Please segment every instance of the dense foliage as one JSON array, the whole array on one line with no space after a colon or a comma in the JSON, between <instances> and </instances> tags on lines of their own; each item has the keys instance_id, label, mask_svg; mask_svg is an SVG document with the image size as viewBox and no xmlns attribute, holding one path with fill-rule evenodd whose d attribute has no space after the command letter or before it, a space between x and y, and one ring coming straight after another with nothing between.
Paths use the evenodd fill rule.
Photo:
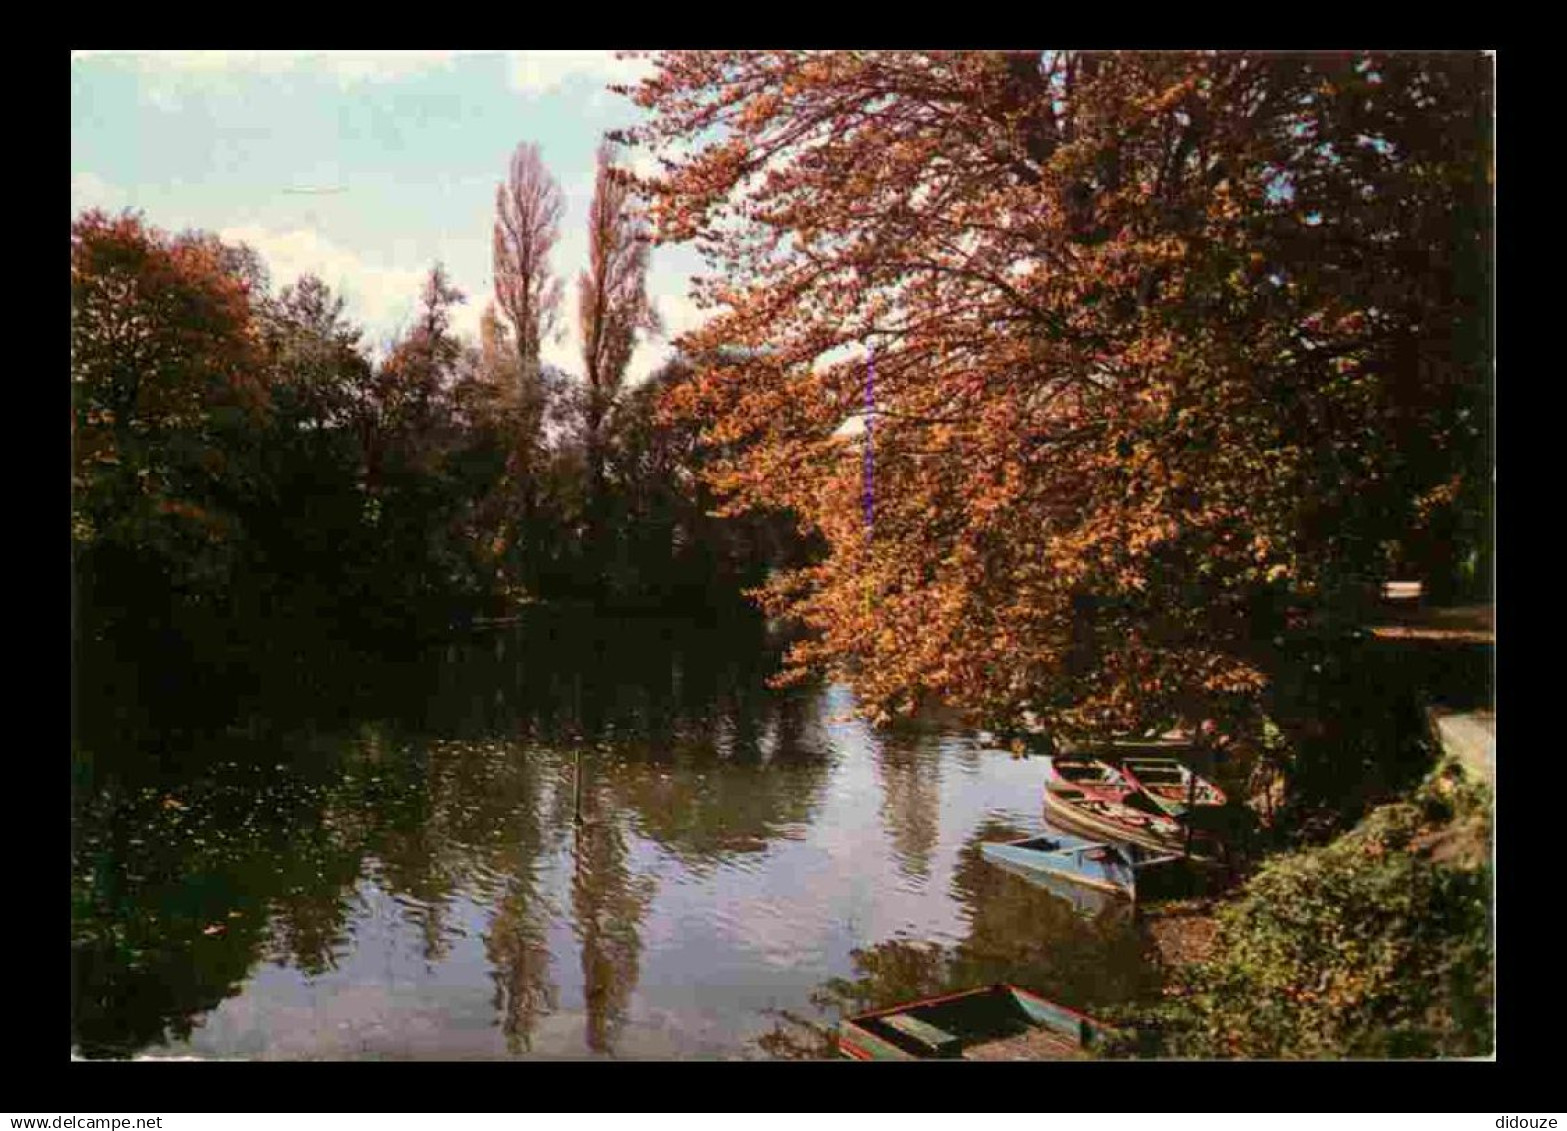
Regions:
<instances>
[{"instance_id":1,"label":"dense foliage","mask_svg":"<svg viewBox=\"0 0 1567 1131\"><path fill-rule=\"evenodd\" d=\"M452 309L465 299L437 265L428 276L413 323L379 361L370 356L326 285L307 276L275 293L255 254L202 233L168 234L135 216L87 212L72 227L73 535L78 643L124 661L121 674L147 691L151 679L191 692L174 674L249 669L271 650L318 651L328 641L383 649L418 644L477 614L511 612L520 601L561 598L643 608L700 607L762 581L771 551L758 518L726 523L711 518L712 498L692 473L701 457L691 429L657 422L652 389L623 390L626 342L607 364L603 396L582 396L571 377L537 364L536 344L523 350L491 307L476 346L452 330ZM651 382L661 390L686 379L677 364Z\"/></svg>"},{"instance_id":2,"label":"dense foliage","mask_svg":"<svg viewBox=\"0 0 1567 1131\"><path fill-rule=\"evenodd\" d=\"M712 265L701 294L716 316L682 341L701 371L669 404L734 451L711 475L732 504L789 507L832 546L826 561L776 578L769 600L817 631L794 655L799 666L832 669L885 715L939 696L999 729L1030 718L1070 730L1123 730L1249 712L1269 680L1269 649L1294 620L1333 610L1368 580L1410 570L1441 597L1485 589L1489 493L1490 62L1479 55L1021 52L698 51L659 54L654 75L629 92L651 118L624 138L658 153L664 172L642 183L660 240L694 242ZM875 354L874 521L868 536L861 514L861 465L834 431L862 402L869 348Z\"/></svg>"},{"instance_id":3,"label":"dense foliage","mask_svg":"<svg viewBox=\"0 0 1567 1131\"><path fill-rule=\"evenodd\" d=\"M1488 802L1452 768L1434 776L1409 800L1377 808L1351 832L1327 846L1275 857L1221 913L1216 958L1179 973L1168 1001L1139 1019L1145 1054L1180 1057L1297 1058L1475 1056L1492 1052L1491 886Z\"/></svg>"},{"instance_id":4,"label":"dense foliage","mask_svg":"<svg viewBox=\"0 0 1567 1131\"><path fill-rule=\"evenodd\" d=\"M131 219L88 214L72 228L72 365L77 394L73 406L73 537L86 559L88 586L109 600L143 579L155 579L198 600L219 598L237 570L236 511L256 488L253 467L232 457L256 454L246 435L265 427L267 404L260 339L246 284L215 242L198 237L156 238Z\"/></svg>"}]
</instances>

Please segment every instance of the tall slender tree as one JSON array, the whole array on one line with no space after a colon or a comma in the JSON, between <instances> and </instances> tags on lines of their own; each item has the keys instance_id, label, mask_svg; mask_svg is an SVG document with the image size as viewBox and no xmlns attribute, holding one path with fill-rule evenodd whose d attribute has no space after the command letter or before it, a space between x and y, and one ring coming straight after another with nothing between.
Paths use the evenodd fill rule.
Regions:
<instances>
[{"instance_id":1,"label":"tall slender tree","mask_svg":"<svg viewBox=\"0 0 1567 1131\"><path fill-rule=\"evenodd\" d=\"M579 277L579 318L583 342L584 382L580 412L588 475L588 519L590 554L596 560L602 551L605 493L606 425L620 394L639 332L658 333L662 327L645 288L650 248L647 230L638 210L629 177L615 165L615 147L607 141L598 148L595 192L589 219L589 266Z\"/></svg>"},{"instance_id":2,"label":"tall slender tree","mask_svg":"<svg viewBox=\"0 0 1567 1131\"><path fill-rule=\"evenodd\" d=\"M537 587L539 555L532 534L536 528L540 502L538 478L542 456L543 429L550 402L541 357L543 343L555 330L564 289L563 281L554 275L549 258L558 239L563 202L559 186L543 164L538 145L522 143L513 152L508 181L497 188L497 215L493 239L493 265L498 303L512 327L512 337L518 359L515 482L522 515L524 584L531 589Z\"/></svg>"},{"instance_id":3,"label":"tall slender tree","mask_svg":"<svg viewBox=\"0 0 1567 1131\"><path fill-rule=\"evenodd\" d=\"M563 282L553 275L549 257L558 240L563 201L558 184L543 165L538 145L520 143L512 157L508 181L497 188L497 215L493 239L493 264L497 297L502 311L511 323L524 379L538 376L542 342L554 331L563 292Z\"/></svg>"}]
</instances>

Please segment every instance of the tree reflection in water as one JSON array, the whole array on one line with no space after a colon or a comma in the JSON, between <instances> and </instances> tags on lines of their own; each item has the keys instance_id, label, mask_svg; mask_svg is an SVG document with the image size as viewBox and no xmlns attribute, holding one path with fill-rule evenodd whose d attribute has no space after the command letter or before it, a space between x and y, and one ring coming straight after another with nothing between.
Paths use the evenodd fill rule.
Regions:
<instances>
[{"instance_id":1,"label":"tree reflection in water","mask_svg":"<svg viewBox=\"0 0 1567 1131\"><path fill-rule=\"evenodd\" d=\"M663 842L682 859L715 861L757 848L810 816L824 778L824 741L800 698L761 690L772 660L759 645L759 627L619 621L542 612L520 628L451 642L424 661L332 663L237 672L232 687L214 677L200 699L117 707L100 663L81 667L73 804L73 1034L83 1056L128 1056L151 1045L189 1039L202 1018L244 987L262 960L293 968L308 981L332 975L355 946L369 896L387 896L430 968L449 961L475 903L483 910L482 948L494 986L493 1007L510 1051L529 1052L539 1020L559 1008L560 942L550 924L569 915L581 959L589 1048L610 1051L639 977L641 923L653 896L653 878L633 873L632 836ZM586 768L581 836L574 825L573 764L580 751Z\"/></svg>"},{"instance_id":2,"label":"tree reflection in water","mask_svg":"<svg viewBox=\"0 0 1567 1131\"><path fill-rule=\"evenodd\" d=\"M502 879L499 894L480 884L480 892L493 900L494 911L483 940L495 987L494 1002L510 1052L529 1052L536 1023L556 1008L559 996L551 976L552 960L546 927L553 913L542 880L543 863L559 842L559 831L546 824L545 815L555 807L551 796L559 791L545 758L516 756L504 746L496 746L494 756L482 762L498 772L465 780L465 795L475 800L469 811L471 823L461 840L483 856L483 872Z\"/></svg>"},{"instance_id":3,"label":"tree reflection in water","mask_svg":"<svg viewBox=\"0 0 1567 1131\"><path fill-rule=\"evenodd\" d=\"M883 791L881 816L890 833L900 869L905 875L922 880L929 878L931 857L939 837L940 813L941 752L938 735L909 731L895 731L882 737L876 745L876 765Z\"/></svg>"},{"instance_id":4,"label":"tree reflection in water","mask_svg":"<svg viewBox=\"0 0 1567 1131\"><path fill-rule=\"evenodd\" d=\"M258 959L291 963L308 977L330 971L349 944L350 895L362 875L369 830L337 814L369 811L358 780L343 781L328 769L274 766L249 739L231 738L205 746L210 763L202 773L177 775L99 763L96 774L80 782L73 796L73 1037L85 1057L125 1057L153 1043L188 1038L199 1017L241 988Z\"/></svg>"},{"instance_id":5,"label":"tree reflection in water","mask_svg":"<svg viewBox=\"0 0 1567 1131\"><path fill-rule=\"evenodd\" d=\"M810 998L821 1015L811 1018L792 1011L777 1011L773 1030L756 1039L756 1047L769 1056L785 1059L813 1059L836 1056L836 1019L909 1001L1001 982L1015 983L1069 1007L1089 1011L1158 994L1157 972L1143 960L1143 943L1129 904L1112 904L1093 916L1084 916L1068 901L986 861L979 851L982 843L1016 839L1025 834L1007 823L985 820L964 843L952 883L953 894L972 915L965 939L952 946L892 939L852 952L855 977L829 979Z\"/></svg>"},{"instance_id":6,"label":"tree reflection in water","mask_svg":"<svg viewBox=\"0 0 1567 1131\"><path fill-rule=\"evenodd\" d=\"M603 687L599 670L583 674L581 823L574 826L571 889L573 928L580 947L588 1048L611 1053L639 978L642 922L656 893L656 879L631 867L630 837L640 836L675 856L688 874L701 875L740 855L764 852L769 844L810 820L820 802L829 769L826 741L815 716L810 692L762 695L756 682L724 671L708 657L679 652L679 667L663 663L636 682ZM586 707L591 702L619 707L613 714Z\"/></svg>"},{"instance_id":7,"label":"tree reflection in water","mask_svg":"<svg viewBox=\"0 0 1567 1131\"><path fill-rule=\"evenodd\" d=\"M79 728L73 812L73 1039L85 1057L126 1056L175 1040L223 1055L407 1055L422 1025L440 1054L647 1053L649 1034L664 1015L700 1049L733 1048L753 1031L758 990L741 984L749 969L789 994L788 961L818 961L842 906L858 898L851 876L787 876L782 852L821 862L834 850L869 851L924 892L942 844L944 752L929 735L913 731L866 738L829 720L844 704L836 691L764 689L772 662L754 636L651 622L635 626L551 615L514 631L481 634L444 646L429 664L322 667L316 689L291 670L276 699L248 692L223 725L142 731L95 725ZM827 986L848 1002L1013 976L1073 1004L1122 994L1120 951L1061 903L979 860L977 843L1018 831L997 824L973 830L949 892L930 892L936 904L959 903L969 931L963 945L936 952L897 940L858 952L855 982ZM666 897L681 922L701 923L705 908L736 908L730 931L668 937L655 948L660 977L702 979L708 961L727 961L734 991L716 993L720 1030L656 992L638 1004L653 902ZM544 1020L560 1012L580 975L585 1017L581 1035ZM844 760L859 759L846 782L874 776L881 789L829 793ZM824 827L822 813L842 803L865 828ZM84 684L78 710L118 715ZM223 1021L204 1039L193 1032L216 1010ZM266 960L298 975L256 978ZM359 1043L329 1040L343 1024ZM580 757L582 824L575 822ZM686 958L682 938L703 954Z\"/></svg>"},{"instance_id":8,"label":"tree reflection in water","mask_svg":"<svg viewBox=\"0 0 1567 1131\"><path fill-rule=\"evenodd\" d=\"M585 1044L594 1052L612 1053L614 1039L625 1019L626 1009L638 981L641 946L639 928L656 889L651 877L635 875L629 866L626 838L601 786L584 786L583 821L575 831L571 891L574 931L579 942L586 1019Z\"/></svg>"}]
</instances>

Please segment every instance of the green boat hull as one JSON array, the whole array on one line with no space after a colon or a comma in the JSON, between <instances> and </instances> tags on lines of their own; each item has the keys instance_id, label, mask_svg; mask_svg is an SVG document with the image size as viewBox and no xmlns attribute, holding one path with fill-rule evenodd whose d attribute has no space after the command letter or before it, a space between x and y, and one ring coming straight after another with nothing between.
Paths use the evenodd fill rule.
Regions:
<instances>
[{"instance_id":1,"label":"green boat hull","mask_svg":"<svg viewBox=\"0 0 1567 1131\"><path fill-rule=\"evenodd\" d=\"M1070 1059L1084 1057L1109 1031L1102 1023L1016 986L1001 984L922 1000L851 1017L838 1025L839 1054L853 1060L988 1059L983 1050L1006 1041L1032 1041L1032 1059Z\"/></svg>"}]
</instances>

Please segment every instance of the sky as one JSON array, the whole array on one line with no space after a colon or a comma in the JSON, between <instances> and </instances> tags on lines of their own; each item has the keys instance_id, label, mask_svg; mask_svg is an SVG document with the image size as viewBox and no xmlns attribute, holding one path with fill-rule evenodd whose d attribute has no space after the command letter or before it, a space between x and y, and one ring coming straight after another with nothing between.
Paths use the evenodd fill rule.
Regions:
<instances>
[{"instance_id":1,"label":"sky","mask_svg":"<svg viewBox=\"0 0 1567 1131\"><path fill-rule=\"evenodd\" d=\"M456 328L476 340L481 310L493 297L491 242L496 192L518 143L533 142L564 193L565 211L551 266L568 284L559 340L545 345L545 358L573 373L581 370L574 281L587 262L586 220L593 190L595 149L604 131L635 123L641 111L605 84L633 81L651 68L645 60L617 60L613 52L72 52L72 215L88 207L139 209L152 226L174 231L197 227L255 248L267 262L275 290L309 271L346 298L347 311L376 351L411 320L423 279L438 259L468 299L455 313ZM699 323L702 317L688 296L688 282L701 260L691 247L655 248L647 284L667 333L638 347L628 375L635 382L663 363L674 335ZM648 155L636 155L635 168L651 168Z\"/></svg>"}]
</instances>

